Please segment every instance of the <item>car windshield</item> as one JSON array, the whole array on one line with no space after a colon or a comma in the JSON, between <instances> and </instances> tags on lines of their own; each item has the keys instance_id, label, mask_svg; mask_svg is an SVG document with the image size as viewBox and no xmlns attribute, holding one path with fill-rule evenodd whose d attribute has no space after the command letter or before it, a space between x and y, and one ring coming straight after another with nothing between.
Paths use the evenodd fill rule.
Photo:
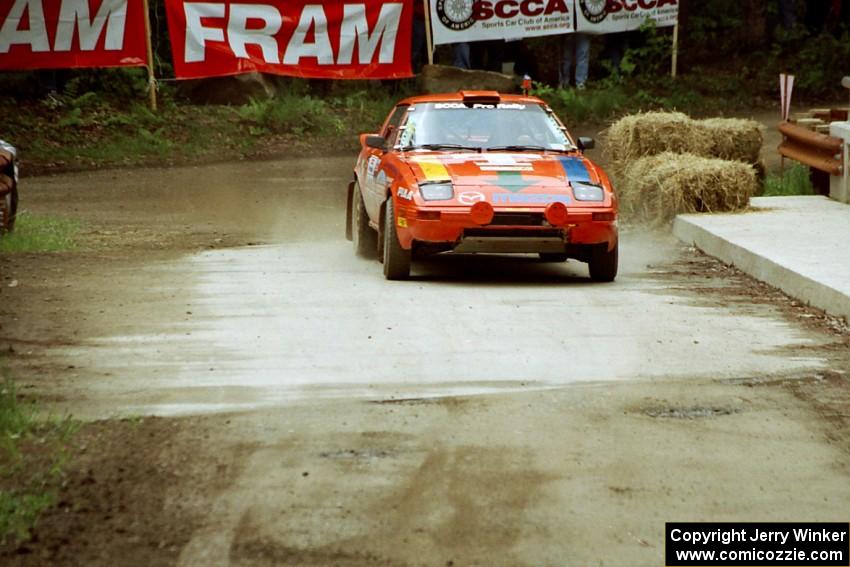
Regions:
<instances>
[{"instance_id":1,"label":"car windshield","mask_svg":"<svg viewBox=\"0 0 850 567\"><path fill-rule=\"evenodd\" d=\"M412 104L396 141L395 147L408 151L418 149L471 149L520 151L524 149L539 151L569 151L575 148L554 116L541 105L532 103L468 104L457 102Z\"/></svg>"}]
</instances>

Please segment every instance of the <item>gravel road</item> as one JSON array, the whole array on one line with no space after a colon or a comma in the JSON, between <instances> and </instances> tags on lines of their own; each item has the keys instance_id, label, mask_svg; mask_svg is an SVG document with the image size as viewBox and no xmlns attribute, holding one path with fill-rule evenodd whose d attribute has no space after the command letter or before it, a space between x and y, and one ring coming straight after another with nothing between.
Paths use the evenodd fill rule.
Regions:
<instances>
[{"instance_id":1,"label":"gravel road","mask_svg":"<svg viewBox=\"0 0 850 567\"><path fill-rule=\"evenodd\" d=\"M345 194L352 158L230 164L186 169L110 171L29 179L23 187L21 208L82 220L81 248L67 253L0 257L0 348L10 352L7 362L26 394L91 422L80 439L98 434L69 476L67 500L98 499L99 505L48 513L27 552L4 550L11 563L134 564L230 565L662 565L664 521L846 521L850 495L847 401L848 333L837 323L672 240L669 235L624 226L621 277L613 284L591 284L583 264L544 264L531 257L439 257L416 265L410 282L384 282L379 264L356 258L343 233ZM101 475L113 496L92 492L86 474ZM117 470L150 470L126 482Z\"/></svg>"}]
</instances>

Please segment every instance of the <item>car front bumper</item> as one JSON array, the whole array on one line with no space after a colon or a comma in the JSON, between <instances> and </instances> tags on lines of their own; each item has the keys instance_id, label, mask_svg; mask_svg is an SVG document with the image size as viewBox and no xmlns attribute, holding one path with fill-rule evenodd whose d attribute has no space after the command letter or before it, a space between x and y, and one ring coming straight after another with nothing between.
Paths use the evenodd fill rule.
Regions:
<instances>
[{"instance_id":1,"label":"car front bumper","mask_svg":"<svg viewBox=\"0 0 850 567\"><path fill-rule=\"evenodd\" d=\"M397 228L401 245L409 250L416 243L435 246L459 252L540 253L563 253L571 246L607 244L610 251L617 244L618 232L616 211L609 207L568 208L567 222L560 226L553 226L546 221L543 208L495 208L492 222L485 225L478 224L472 219L471 208L457 207L449 209L424 208L413 206L399 206Z\"/></svg>"}]
</instances>

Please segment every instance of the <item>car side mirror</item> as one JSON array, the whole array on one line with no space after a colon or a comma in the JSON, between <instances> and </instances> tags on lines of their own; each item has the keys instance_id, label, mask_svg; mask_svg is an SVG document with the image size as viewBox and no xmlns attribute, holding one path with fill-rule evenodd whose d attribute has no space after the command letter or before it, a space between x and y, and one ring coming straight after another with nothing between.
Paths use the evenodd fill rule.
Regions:
<instances>
[{"instance_id":1,"label":"car side mirror","mask_svg":"<svg viewBox=\"0 0 850 567\"><path fill-rule=\"evenodd\" d=\"M383 136L377 135L366 135L364 140L365 146L375 149L384 150L386 149L386 140Z\"/></svg>"},{"instance_id":2,"label":"car side mirror","mask_svg":"<svg viewBox=\"0 0 850 567\"><path fill-rule=\"evenodd\" d=\"M579 137L577 141L578 142L578 146L580 150L589 150L595 148L595 139L588 137Z\"/></svg>"}]
</instances>

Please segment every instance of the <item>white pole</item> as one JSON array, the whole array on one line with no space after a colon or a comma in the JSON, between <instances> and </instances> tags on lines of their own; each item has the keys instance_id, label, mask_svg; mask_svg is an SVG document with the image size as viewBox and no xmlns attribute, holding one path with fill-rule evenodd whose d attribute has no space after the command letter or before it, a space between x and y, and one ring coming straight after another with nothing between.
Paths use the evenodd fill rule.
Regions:
<instances>
[{"instance_id":1,"label":"white pole","mask_svg":"<svg viewBox=\"0 0 850 567\"><path fill-rule=\"evenodd\" d=\"M671 76L674 80L677 76L678 51L679 25L677 18L677 22L674 28L673 33L672 56L672 63Z\"/></svg>"},{"instance_id":2,"label":"white pole","mask_svg":"<svg viewBox=\"0 0 850 567\"><path fill-rule=\"evenodd\" d=\"M148 0L143 0L144 20L145 24L147 57L147 65L149 84L149 89L150 107L152 111L157 111L157 102L156 83L154 71L154 64L152 48L151 29L149 13L149 5Z\"/></svg>"},{"instance_id":3,"label":"white pole","mask_svg":"<svg viewBox=\"0 0 850 567\"><path fill-rule=\"evenodd\" d=\"M426 40L428 55L428 64L433 66L433 57L434 53L433 40L431 26L431 20L429 0L422 0L425 12L425 20Z\"/></svg>"}]
</instances>

